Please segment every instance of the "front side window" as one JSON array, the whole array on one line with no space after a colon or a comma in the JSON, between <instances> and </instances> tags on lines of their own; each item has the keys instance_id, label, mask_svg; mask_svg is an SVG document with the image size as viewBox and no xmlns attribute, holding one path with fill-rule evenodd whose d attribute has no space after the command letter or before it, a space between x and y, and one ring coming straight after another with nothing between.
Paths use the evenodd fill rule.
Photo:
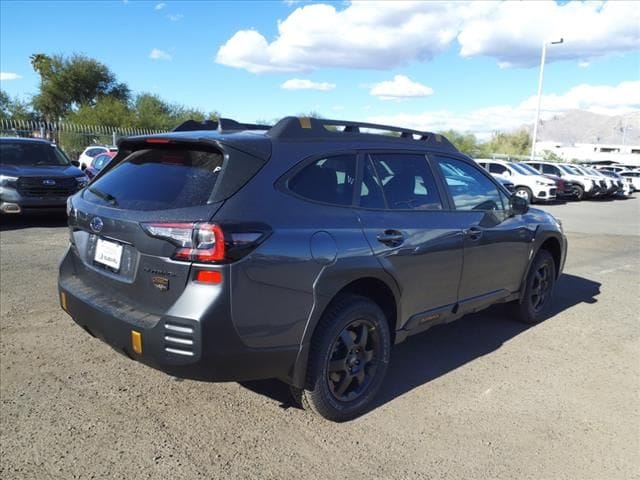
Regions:
<instances>
[{"instance_id":1,"label":"front side window","mask_svg":"<svg viewBox=\"0 0 640 480\"><path fill-rule=\"evenodd\" d=\"M442 210L442 203L434 179L425 156L418 154L372 154L369 159L377 178L376 183L381 186L388 210Z\"/></svg>"},{"instance_id":2,"label":"front side window","mask_svg":"<svg viewBox=\"0 0 640 480\"><path fill-rule=\"evenodd\" d=\"M345 154L320 159L305 167L288 181L289 190L305 198L324 203L348 206L353 204L356 161L356 156L352 154Z\"/></svg>"},{"instance_id":3,"label":"front side window","mask_svg":"<svg viewBox=\"0 0 640 480\"><path fill-rule=\"evenodd\" d=\"M435 156L436 161L444 177L448 189L453 199L456 209L465 211L472 210L504 210L503 200L497 186L489 179L477 168L463 161L446 157Z\"/></svg>"}]
</instances>

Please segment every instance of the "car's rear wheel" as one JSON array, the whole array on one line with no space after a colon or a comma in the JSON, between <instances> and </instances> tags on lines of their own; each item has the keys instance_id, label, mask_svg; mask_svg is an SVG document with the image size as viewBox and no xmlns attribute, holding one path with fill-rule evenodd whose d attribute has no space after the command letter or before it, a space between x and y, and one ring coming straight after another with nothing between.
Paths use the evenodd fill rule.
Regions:
<instances>
[{"instance_id":1,"label":"car's rear wheel","mask_svg":"<svg viewBox=\"0 0 640 480\"><path fill-rule=\"evenodd\" d=\"M540 250L534 259L527 277L524 295L520 302L515 302L514 306L516 319L528 324L534 324L543 320L549 312L555 284L556 274L555 264L552 255L546 250Z\"/></svg>"},{"instance_id":2,"label":"car's rear wheel","mask_svg":"<svg viewBox=\"0 0 640 480\"><path fill-rule=\"evenodd\" d=\"M578 200L579 201L584 199L585 193L583 187L576 185L574 188L575 196L576 200Z\"/></svg>"},{"instance_id":3,"label":"car's rear wheel","mask_svg":"<svg viewBox=\"0 0 640 480\"><path fill-rule=\"evenodd\" d=\"M307 371L307 388L302 390L292 389L294 394L305 409L309 409L327 419L334 421L344 421L352 419L366 412L379 389L385 376L390 356L390 333L388 324L384 314L378 305L364 297L350 295L337 300L325 313L312 338L310 355Z\"/></svg>"},{"instance_id":4,"label":"car's rear wheel","mask_svg":"<svg viewBox=\"0 0 640 480\"><path fill-rule=\"evenodd\" d=\"M515 195L525 199L530 203L532 203L533 197L532 191L527 187L523 186L517 186L515 190Z\"/></svg>"}]
</instances>

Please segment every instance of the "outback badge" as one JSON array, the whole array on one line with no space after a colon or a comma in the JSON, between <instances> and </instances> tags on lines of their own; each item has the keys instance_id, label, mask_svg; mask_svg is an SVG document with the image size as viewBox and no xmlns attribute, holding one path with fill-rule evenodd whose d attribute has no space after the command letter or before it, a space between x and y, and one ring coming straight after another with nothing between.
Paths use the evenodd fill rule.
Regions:
<instances>
[{"instance_id":1,"label":"outback badge","mask_svg":"<svg viewBox=\"0 0 640 480\"><path fill-rule=\"evenodd\" d=\"M169 280L167 277L157 276L153 276L151 280L155 288L162 291L167 291L169 288Z\"/></svg>"}]
</instances>

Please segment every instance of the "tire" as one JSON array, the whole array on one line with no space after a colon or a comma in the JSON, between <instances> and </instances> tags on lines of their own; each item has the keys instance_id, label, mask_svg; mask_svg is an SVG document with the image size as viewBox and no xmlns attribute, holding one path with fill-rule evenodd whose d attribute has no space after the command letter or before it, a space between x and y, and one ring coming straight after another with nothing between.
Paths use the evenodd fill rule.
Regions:
<instances>
[{"instance_id":1,"label":"tire","mask_svg":"<svg viewBox=\"0 0 640 480\"><path fill-rule=\"evenodd\" d=\"M292 389L293 394L305 410L310 410L331 421L342 422L358 417L367 411L373 399L381 386L386 373L390 357L391 339L387 319L379 306L365 297L350 295L341 298L332 304L323 315L311 341L311 349L307 368L306 389Z\"/></svg>"},{"instance_id":2,"label":"tire","mask_svg":"<svg viewBox=\"0 0 640 480\"><path fill-rule=\"evenodd\" d=\"M585 195L584 188L581 186L577 185L574 187L575 195L575 199L579 201L583 200Z\"/></svg>"},{"instance_id":3,"label":"tire","mask_svg":"<svg viewBox=\"0 0 640 480\"><path fill-rule=\"evenodd\" d=\"M529 203L530 204L531 204L533 200L533 196L532 192L528 187L524 186L519 186L515 188L514 194L521 197L522 198L526 198Z\"/></svg>"},{"instance_id":4,"label":"tire","mask_svg":"<svg viewBox=\"0 0 640 480\"><path fill-rule=\"evenodd\" d=\"M523 298L518 302L514 303L514 313L517 320L527 324L535 324L544 320L549 312L552 300L556 277L556 270L553 258L547 250L540 250L534 259L527 277Z\"/></svg>"}]
</instances>

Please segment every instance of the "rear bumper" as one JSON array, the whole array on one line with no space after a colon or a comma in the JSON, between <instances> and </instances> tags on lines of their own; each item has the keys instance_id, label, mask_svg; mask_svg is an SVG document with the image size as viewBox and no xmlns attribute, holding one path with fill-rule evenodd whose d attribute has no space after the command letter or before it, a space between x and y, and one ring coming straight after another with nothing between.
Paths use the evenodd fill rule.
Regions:
<instances>
[{"instance_id":1,"label":"rear bumper","mask_svg":"<svg viewBox=\"0 0 640 480\"><path fill-rule=\"evenodd\" d=\"M247 347L241 340L233 326L227 302L213 302L204 316L191 318L166 314L158 315L137 310L130 305L121 303L84 283L72 270L72 264L67 253L60 266L59 291L61 306L77 324L121 353L137 361L176 377L210 381L237 381L278 378L288 382L293 372L294 363L299 350L298 346L261 349ZM133 335L140 335L141 351L136 351Z\"/></svg>"}]
</instances>

